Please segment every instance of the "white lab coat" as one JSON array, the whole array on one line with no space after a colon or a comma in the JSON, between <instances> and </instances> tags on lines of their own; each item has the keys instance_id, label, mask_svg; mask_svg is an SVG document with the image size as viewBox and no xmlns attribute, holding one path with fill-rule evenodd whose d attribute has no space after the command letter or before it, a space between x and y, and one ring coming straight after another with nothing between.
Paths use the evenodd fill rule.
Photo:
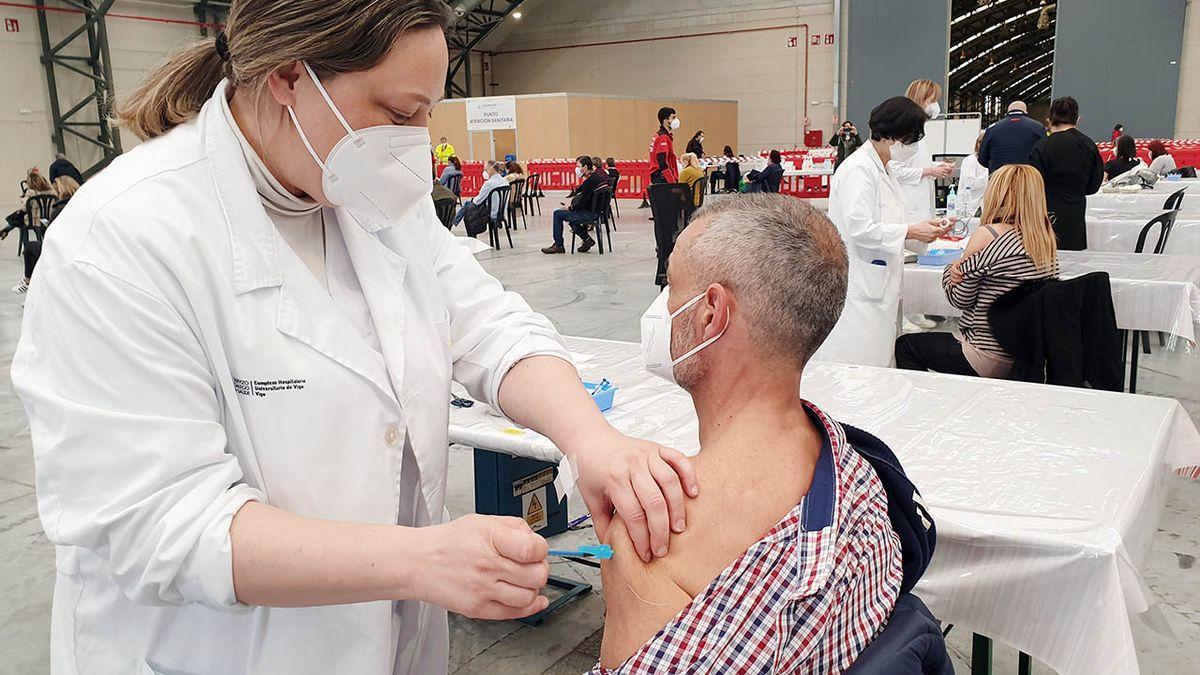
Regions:
<instances>
[{"instance_id":1,"label":"white lab coat","mask_svg":"<svg viewBox=\"0 0 1200 675\"><path fill-rule=\"evenodd\" d=\"M967 185L971 187L971 198L974 208L970 210L971 214L982 205L989 178L989 172L986 166L980 165L977 154L973 153L964 159L961 165L956 197L960 200L964 199Z\"/></svg>"},{"instance_id":2,"label":"white lab coat","mask_svg":"<svg viewBox=\"0 0 1200 675\"><path fill-rule=\"evenodd\" d=\"M928 146L923 139L918 141L916 154L906 162L891 160L888 164L888 171L895 180L899 188L905 210L905 218L907 222L914 223L934 217L934 198L935 186L933 177L923 176L923 170L934 165Z\"/></svg>"},{"instance_id":3,"label":"white lab coat","mask_svg":"<svg viewBox=\"0 0 1200 675\"><path fill-rule=\"evenodd\" d=\"M884 166L873 144L868 142L844 161L831 181L829 216L841 235L847 249L848 263L848 286L846 302L839 320L813 358L819 360L874 366L891 366L894 360L894 344L898 329L903 262L908 225L900 189L894 178L884 170ZM922 248L917 242L910 242L910 248Z\"/></svg>"},{"instance_id":4,"label":"white lab coat","mask_svg":"<svg viewBox=\"0 0 1200 675\"><path fill-rule=\"evenodd\" d=\"M56 550L57 575L51 623L51 661L54 674L124 673L173 675L342 673L369 674L446 672L449 651L445 609L417 603L376 602L311 608L246 607L234 598L229 528L233 515L248 500L259 500L301 516L394 525L403 500L419 503L426 523L444 522L448 455L448 406L452 376L480 401L495 404L502 379L512 365L530 354L552 354L570 360L551 324L516 295L507 292L437 220L431 202L417 206L397 224L357 223L344 209L336 212L349 256L376 328L381 351L373 350L278 234L260 203L233 132L210 100L197 119L130 151L81 189L48 238L28 300L11 375L30 418L36 465L39 516ZM419 469L419 483L400 469L405 454Z\"/></svg>"}]
</instances>

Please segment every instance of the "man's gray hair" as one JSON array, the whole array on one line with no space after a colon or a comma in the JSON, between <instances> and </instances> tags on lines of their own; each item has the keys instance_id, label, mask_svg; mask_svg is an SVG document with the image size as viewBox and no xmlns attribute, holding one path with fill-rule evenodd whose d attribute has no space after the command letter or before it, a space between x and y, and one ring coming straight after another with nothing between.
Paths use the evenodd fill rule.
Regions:
<instances>
[{"instance_id":1,"label":"man's gray hair","mask_svg":"<svg viewBox=\"0 0 1200 675\"><path fill-rule=\"evenodd\" d=\"M505 167L505 163L499 160L489 160L487 163L488 168L493 174L498 175L503 171Z\"/></svg>"},{"instance_id":2,"label":"man's gray hair","mask_svg":"<svg viewBox=\"0 0 1200 675\"><path fill-rule=\"evenodd\" d=\"M689 266L698 281L696 292L715 282L730 288L747 316L749 334L762 351L792 359L802 367L830 333L841 314L847 291L847 253L838 231L823 213L800 200L780 194L762 193L734 196L701 209L693 219L706 218L709 226L686 253Z\"/></svg>"}]
</instances>

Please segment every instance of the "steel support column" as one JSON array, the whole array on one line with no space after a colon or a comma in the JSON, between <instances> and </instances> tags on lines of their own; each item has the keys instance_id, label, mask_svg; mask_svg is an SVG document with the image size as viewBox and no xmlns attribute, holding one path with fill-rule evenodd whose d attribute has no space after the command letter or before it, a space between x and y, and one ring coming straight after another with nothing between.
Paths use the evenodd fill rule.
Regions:
<instances>
[{"instance_id":1,"label":"steel support column","mask_svg":"<svg viewBox=\"0 0 1200 675\"><path fill-rule=\"evenodd\" d=\"M210 36L210 27L223 25L226 21L230 5L229 0L197 0L193 4L193 10L198 23L201 36L206 37Z\"/></svg>"},{"instance_id":2,"label":"steel support column","mask_svg":"<svg viewBox=\"0 0 1200 675\"><path fill-rule=\"evenodd\" d=\"M53 124L53 140L58 152L65 152L65 135L70 134L100 148L101 158L81 171L86 178L102 169L122 152L119 132L111 124L115 94L105 17L114 0L62 0L65 4L79 11L58 13L62 17L78 17L82 23L71 28L61 40L55 41L50 36L45 0L36 0L42 47L42 62L45 69ZM59 88L81 77L89 81L90 93L80 101L64 101ZM92 105L96 111L96 122L80 118L80 113ZM69 106L64 114L64 105Z\"/></svg>"},{"instance_id":3,"label":"steel support column","mask_svg":"<svg viewBox=\"0 0 1200 675\"><path fill-rule=\"evenodd\" d=\"M445 98L470 97L478 92L472 92L470 58L473 50L514 11L522 4L523 0L459 0L450 4L458 15L456 22L447 31L447 39L450 51L450 59L445 90ZM485 90L479 95L488 95Z\"/></svg>"}]
</instances>

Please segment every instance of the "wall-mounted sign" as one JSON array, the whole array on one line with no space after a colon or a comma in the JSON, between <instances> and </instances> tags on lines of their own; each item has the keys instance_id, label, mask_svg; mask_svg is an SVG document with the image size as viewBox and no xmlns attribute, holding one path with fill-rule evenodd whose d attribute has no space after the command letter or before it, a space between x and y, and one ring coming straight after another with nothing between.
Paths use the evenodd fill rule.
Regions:
<instances>
[{"instance_id":1,"label":"wall-mounted sign","mask_svg":"<svg viewBox=\"0 0 1200 675\"><path fill-rule=\"evenodd\" d=\"M501 129L516 129L516 107L515 96L501 97L473 98L466 100L467 131L481 131Z\"/></svg>"},{"instance_id":2,"label":"wall-mounted sign","mask_svg":"<svg viewBox=\"0 0 1200 675\"><path fill-rule=\"evenodd\" d=\"M19 32L19 20L15 18L4 18L5 32Z\"/></svg>"}]
</instances>

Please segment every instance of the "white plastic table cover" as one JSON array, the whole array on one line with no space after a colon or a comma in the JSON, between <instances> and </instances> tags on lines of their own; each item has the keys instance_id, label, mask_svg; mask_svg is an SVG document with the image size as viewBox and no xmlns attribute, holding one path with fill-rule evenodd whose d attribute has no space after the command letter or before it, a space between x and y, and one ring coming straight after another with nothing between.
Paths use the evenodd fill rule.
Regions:
<instances>
[{"instance_id":1,"label":"white plastic table cover","mask_svg":"<svg viewBox=\"0 0 1200 675\"><path fill-rule=\"evenodd\" d=\"M1106 217L1088 215L1086 219L1086 226L1089 251L1134 252L1138 236L1143 228L1153 216L1148 216L1143 218L1123 217L1118 214ZM1177 218L1170 235L1165 253L1180 255L1200 256L1200 215L1193 218ZM1146 250L1153 250L1160 230L1156 227L1149 234L1145 246ZM1200 198L1200 190L1196 194Z\"/></svg>"},{"instance_id":2,"label":"white plastic table cover","mask_svg":"<svg viewBox=\"0 0 1200 675\"><path fill-rule=\"evenodd\" d=\"M1110 217L1123 214L1130 217L1146 215L1150 217L1162 212L1165 201L1175 191L1186 188L1180 211L1180 217L1200 218L1200 186L1190 182L1165 183L1153 189L1127 193L1110 193L1100 192L1087 197L1087 216Z\"/></svg>"},{"instance_id":3,"label":"white plastic table cover","mask_svg":"<svg viewBox=\"0 0 1200 675\"><path fill-rule=\"evenodd\" d=\"M802 394L837 419L872 432L890 445L920 490L939 528L936 553L917 590L940 619L1021 649L1065 674L1138 672L1130 622L1134 616L1157 617L1153 600L1138 571L1161 517L1170 471L1200 465L1200 434L1179 403L1171 399L930 373L824 363L811 365L803 379ZM619 387L613 408L605 415L617 429L695 454L698 450L698 426L691 400L684 391L645 372L637 344L580 338L565 338L584 379L607 378ZM476 407L450 410L451 442L552 462L562 459L550 440Z\"/></svg>"},{"instance_id":4,"label":"white plastic table cover","mask_svg":"<svg viewBox=\"0 0 1200 675\"><path fill-rule=\"evenodd\" d=\"M1160 255L1089 251L1059 251L1061 278L1070 278L1097 271L1109 272L1117 324L1121 329L1157 331L1188 340L1188 346L1195 345L1200 314L1200 256ZM962 313L948 302L941 284L943 266L928 266L909 264L904 267L902 287L902 305L904 314L926 314L956 316Z\"/></svg>"}]
</instances>

